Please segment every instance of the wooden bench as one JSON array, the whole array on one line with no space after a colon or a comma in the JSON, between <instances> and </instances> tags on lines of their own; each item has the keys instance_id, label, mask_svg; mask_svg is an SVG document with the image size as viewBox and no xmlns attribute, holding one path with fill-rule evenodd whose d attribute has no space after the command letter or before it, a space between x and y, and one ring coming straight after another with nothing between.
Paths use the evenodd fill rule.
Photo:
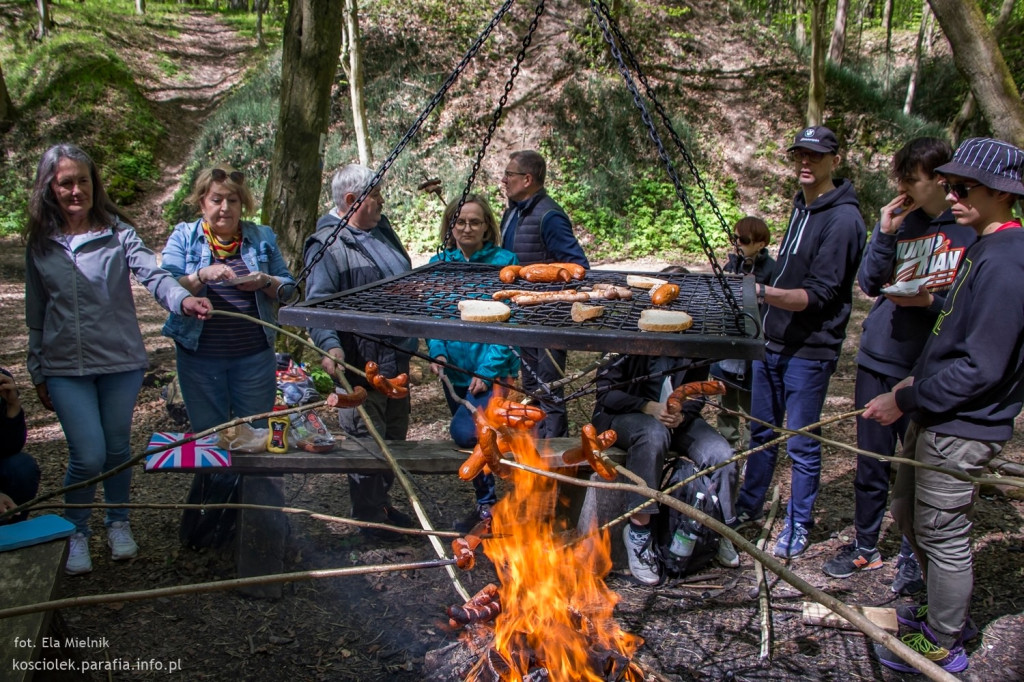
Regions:
<instances>
[{"instance_id":1,"label":"wooden bench","mask_svg":"<svg viewBox=\"0 0 1024 682\"><path fill-rule=\"evenodd\" d=\"M310 453L293 447L286 453L232 453L232 465L226 468L206 469L157 469L149 473L177 472L186 473L242 473L239 503L285 506L283 474L359 473L364 474L387 472L390 467L371 439L357 439L337 436L336 449L328 453ZM282 512L242 509L239 514L237 526L237 566L239 578L281 573L284 566L284 548L289 523ZM411 474L429 474L455 475L469 454L449 440L421 440L417 441L386 441L387 447L399 466ZM580 443L577 437L552 439L539 443L539 450L557 456ZM276 598L281 596L281 585L242 587L244 593L254 597ZM625 452L613 447L607 454L618 461L624 461ZM580 467L580 473L590 473L589 467Z\"/></svg>"},{"instance_id":2,"label":"wooden bench","mask_svg":"<svg viewBox=\"0 0 1024 682\"><path fill-rule=\"evenodd\" d=\"M68 541L63 538L0 553L0 608L9 608L44 602L56 598L58 585L63 572ZM60 633L64 630L57 611L44 611L25 615L0 619L0 662L4 667L0 679L18 682L32 679L33 671L29 668L39 661L44 649L44 637L51 636L60 640L61 648L65 643ZM64 654L62 648L58 658L64 660L78 658L73 648ZM45 674L38 679L48 679Z\"/></svg>"}]
</instances>

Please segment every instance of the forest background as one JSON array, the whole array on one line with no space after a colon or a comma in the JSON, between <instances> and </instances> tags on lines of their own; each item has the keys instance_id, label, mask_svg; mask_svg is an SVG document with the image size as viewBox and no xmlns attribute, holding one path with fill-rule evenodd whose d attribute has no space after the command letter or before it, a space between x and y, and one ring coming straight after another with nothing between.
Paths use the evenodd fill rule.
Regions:
<instances>
[{"instance_id":1,"label":"forest background","mask_svg":"<svg viewBox=\"0 0 1024 682\"><path fill-rule=\"evenodd\" d=\"M158 252L175 222L193 216L181 203L197 171L215 162L228 162L245 171L259 201L285 169L310 175L308 219L276 230L295 244L329 205L329 175L339 165L361 158L351 102L352 54L361 56L368 163L377 168L401 139L499 6L482 0L364 0L358 4L358 34L352 28L354 2L337 0L153 2L138 0L0 0L0 140L0 336L6 343L0 359L25 387L24 250L18 237L35 167L42 152L56 141L74 141L96 158L109 189ZM696 216L720 259L728 249L709 195L728 223L746 212L763 215L779 238L796 188L784 151L813 110L845 141L841 175L854 180L868 226L894 191L887 173L892 153L910 137L928 133L958 139L1004 129L967 105L972 84L921 0L732 0L609 3L708 191L695 180L684 158L671 150ZM61 610L71 633L110 640L110 646L84 651L86 658L187 659L183 680L424 680L424 655L452 638L437 621L454 593L442 572L408 572L288 585L280 602L244 599L231 592ZM585 2L552 0L546 6L473 186L501 202L497 187L510 150L539 147L550 159L550 191L567 209L593 263L708 266L685 206L661 164ZM798 592L776 584L774 666L760 667L752 560L745 555L740 571L718 570L700 582L724 586L710 593L679 583L654 591L611 575L623 626L647 639L640 660L675 679L888 679L863 637L801 624ZM441 203L415 189L425 178L441 177L447 199L458 195L471 171L536 6L517 3L390 167L385 182L386 210L420 263L437 247ZM1020 551L1024 502L1003 495L982 497L975 526L977 561L975 618L984 629L984 643L971 653L972 680L1023 678ZM235 578L230 550L186 550L177 539L178 512L144 508L133 512L133 527L143 551L130 565L114 564L106 552L95 552L96 571L64 582L63 593L74 597ZM838 582L821 574L820 564L850 538L854 458L842 448L827 447L814 545L793 567L802 578L850 602L891 606L892 561L883 569ZM426 543L379 547L348 526L295 518L287 549L288 570L376 565L433 557ZM306 121L280 103L303 80L282 75L295 45L297 17L310 34L334 37L337 54L304 59L324 90L323 139L316 135L291 148L314 147L312 161L275 160L286 124ZM175 430L159 390L174 374L174 347L159 331L167 314L138 286L135 298L151 364L133 423L133 452L141 452L154 431ZM952 2L986 19L1018 88L1024 69L1024 12L1016 1ZM60 427L29 390L25 392L31 451L43 468L43 490L59 488L68 454ZM413 364L413 440L445 439L450 416L437 381L419 358ZM344 475L286 476L289 505L337 515L350 509ZM471 488L449 477L417 476L414 483L439 526L461 517L473 500ZM855 348L870 300L855 290L854 317L824 413L831 417L852 409ZM184 499L189 476L139 474L133 478L133 502L167 505ZM589 402L577 400L569 408L573 434L590 418ZM856 441L852 420L827 429L838 444ZM465 580L475 590L495 576L484 560ZM812 74L824 75L824 101L810 106ZM888 560L898 549L898 533L886 532L881 551ZM1004 451L1019 462L1024 436L1018 434ZM843 47L816 71L811 57L830 53L833 42ZM837 16L846 16L842 41L832 39ZM587 354L574 352L569 360L587 364ZM116 679L153 679L141 673Z\"/></svg>"},{"instance_id":2,"label":"forest background","mask_svg":"<svg viewBox=\"0 0 1024 682\"><path fill-rule=\"evenodd\" d=\"M318 0L227 0L168 3L121 0L62 2L4 0L0 2L0 107L5 154L0 161L0 234L15 234L25 223L25 206L36 161L43 150L56 141L75 141L97 159L114 200L128 209L160 180L158 160L181 142L146 95L151 79L174 79L177 55L155 43L155 54L138 55L138 45L154 45L152 34L172 30L167 18L177 12L212 11L254 37L258 45L244 52L248 76L228 90L211 83L206 117L182 109L180 116L197 124L186 142L189 155L162 208L167 227L192 215L181 203L198 169L222 160L244 170L258 199L263 196L274 157L275 134L295 116L281 118L282 45L296 16L325 35L341 37L341 58L324 63L302 57L330 99L325 135L313 144L322 154L296 171L306 197L305 219L281 223L268 199L260 217L277 229L292 257L318 215L330 207L329 174L342 163L361 159L375 168L384 160L500 5L472 0L372 0L323 3ZM781 235L794 188L783 153L794 132L809 120L830 125L845 143L841 175L854 180L868 224L892 193L887 167L893 151L911 137L927 134L953 138L993 133L993 124L977 110L968 80L926 1L914 0L737 0L729 2L612 2L610 7L691 159L672 153L696 217L717 250L727 245L719 214L728 225L744 214L760 214ZM546 2L545 11L474 185L501 205L497 180L510 150L537 147L550 159L550 192L566 207L592 260L701 253L694 225L659 159L586 2ZM413 253L435 250L440 203L415 189L426 178L442 178L446 198L456 196L466 182L534 12L532 3L515 6L391 166L386 179L387 211ZM1024 9L1013 0L953 3L983 12L1017 88L1024 76ZM350 93L362 96L368 137L360 150ZM303 177L319 178L321 190L312 193Z\"/></svg>"}]
</instances>

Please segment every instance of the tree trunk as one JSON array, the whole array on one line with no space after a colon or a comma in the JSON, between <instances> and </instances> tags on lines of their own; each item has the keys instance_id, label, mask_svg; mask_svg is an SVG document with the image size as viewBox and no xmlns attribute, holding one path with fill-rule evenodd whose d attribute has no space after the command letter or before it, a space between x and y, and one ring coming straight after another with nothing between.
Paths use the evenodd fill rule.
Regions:
<instances>
[{"instance_id":1,"label":"tree trunk","mask_svg":"<svg viewBox=\"0 0 1024 682\"><path fill-rule=\"evenodd\" d=\"M12 124L16 113L3 76L2 67L0 67L0 133L8 130Z\"/></svg>"},{"instance_id":2,"label":"tree trunk","mask_svg":"<svg viewBox=\"0 0 1024 682\"><path fill-rule=\"evenodd\" d=\"M807 44L805 17L807 9L806 0L794 0L795 32L795 42L798 49L803 49Z\"/></svg>"},{"instance_id":3,"label":"tree trunk","mask_svg":"<svg viewBox=\"0 0 1024 682\"><path fill-rule=\"evenodd\" d=\"M145 0L135 0L136 13L140 15L145 14Z\"/></svg>"},{"instance_id":4,"label":"tree trunk","mask_svg":"<svg viewBox=\"0 0 1024 682\"><path fill-rule=\"evenodd\" d=\"M824 33L827 22L828 0L812 0L811 45L811 56L810 83L806 119L806 125L811 126L821 125L824 119L826 81L825 76L826 63L825 58L826 51Z\"/></svg>"},{"instance_id":5,"label":"tree trunk","mask_svg":"<svg viewBox=\"0 0 1024 682\"><path fill-rule=\"evenodd\" d=\"M49 12L49 5L48 0L37 0L36 3L39 16L39 21L37 27L36 37L41 40L47 36L52 25L52 19Z\"/></svg>"},{"instance_id":6,"label":"tree trunk","mask_svg":"<svg viewBox=\"0 0 1024 682\"><path fill-rule=\"evenodd\" d=\"M976 101L972 92L968 92L957 115L950 126L950 135L955 142L961 139L968 125L977 113ZM1012 15L1015 0L1004 0L1000 12L993 30L997 42L1005 35L1006 26Z\"/></svg>"},{"instance_id":7,"label":"tree trunk","mask_svg":"<svg viewBox=\"0 0 1024 682\"><path fill-rule=\"evenodd\" d=\"M363 92L364 81L359 21L359 10L357 0L344 0L344 41L347 49L348 65L346 73L349 82L351 109L359 159L361 164L369 166L373 160L372 145L369 136Z\"/></svg>"},{"instance_id":8,"label":"tree trunk","mask_svg":"<svg viewBox=\"0 0 1024 682\"><path fill-rule=\"evenodd\" d=\"M281 249L294 274L298 274L302 267L302 248L305 238L313 231L318 214L323 168L323 147L329 121L331 87L335 79L341 39L342 3L332 0L292 0L288 8L283 37L279 120L262 209L262 221L275 230Z\"/></svg>"},{"instance_id":9,"label":"tree trunk","mask_svg":"<svg viewBox=\"0 0 1024 682\"><path fill-rule=\"evenodd\" d=\"M979 7L974 0L929 0L932 9L950 44L956 66L970 86L979 108L992 130L995 136L1018 146L1024 146L1024 104L997 43L996 36L987 24Z\"/></svg>"},{"instance_id":10,"label":"tree trunk","mask_svg":"<svg viewBox=\"0 0 1024 682\"><path fill-rule=\"evenodd\" d=\"M264 39L263 28L263 17L267 0L254 0L254 8L257 16L256 27L255 29L258 45L262 49L266 44Z\"/></svg>"},{"instance_id":11,"label":"tree trunk","mask_svg":"<svg viewBox=\"0 0 1024 682\"><path fill-rule=\"evenodd\" d=\"M885 34L884 60L883 89L887 94L891 86L892 66L892 52L891 48L892 36L892 19L894 0L885 0L883 11L883 27Z\"/></svg>"},{"instance_id":12,"label":"tree trunk","mask_svg":"<svg viewBox=\"0 0 1024 682\"><path fill-rule=\"evenodd\" d=\"M908 83L907 90L903 112L906 115L910 115L916 90L917 82L920 71L923 53L923 45L928 33L928 28L932 17L927 0L924 0L920 27L915 47L915 55Z\"/></svg>"},{"instance_id":13,"label":"tree trunk","mask_svg":"<svg viewBox=\"0 0 1024 682\"><path fill-rule=\"evenodd\" d=\"M829 60L838 66L842 64L844 50L846 39L847 21L850 5L850 0L837 0L836 13L832 31L829 49Z\"/></svg>"}]
</instances>

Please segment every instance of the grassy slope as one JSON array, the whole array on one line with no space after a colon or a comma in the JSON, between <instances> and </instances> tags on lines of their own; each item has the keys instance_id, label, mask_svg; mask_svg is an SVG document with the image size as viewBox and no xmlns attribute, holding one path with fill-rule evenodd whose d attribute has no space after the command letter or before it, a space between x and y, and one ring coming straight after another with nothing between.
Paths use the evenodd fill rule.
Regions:
<instances>
[{"instance_id":1,"label":"grassy slope","mask_svg":"<svg viewBox=\"0 0 1024 682\"><path fill-rule=\"evenodd\" d=\"M550 189L572 214L588 249L596 258L698 249L689 216L678 200L586 6L566 2L549 4L476 180L498 202L497 179L509 150L526 147L541 148L550 158ZM674 4L628 4L622 28L727 223L746 212L763 215L781 233L793 186L780 152L802 120L806 75L803 62L776 33L730 7L706 1L692 9ZM15 22L5 21L4 36L22 36L0 50L11 94L23 111L23 119L8 136L11 150L0 173L0 197L7 198L0 227L16 225L34 161L50 142L72 138L94 153L120 202L129 203L155 174L154 155L161 132L142 97L128 50L144 33L164 32L167 44L175 38L159 17L177 6L150 3L148 16L136 19L123 3L94 2L58 6L59 36L37 47L17 32L31 23L30 7ZM362 25L367 77L366 93L376 165L396 143L490 16L490 8L474 0L378 0L363 9ZM426 177L442 177L449 197L462 190L532 13L522 7L502 24L388 173L388 209L413 251L433 250L441 205L412 189ZM842 173L856 182L866 215L872 217L889 192L884 172L890 152L907 136L939 130L927 121L901 115L899 79L891 97L879 95L876 85L846 71L831 70L827 120L851 145ZM191 168L223 158L247 169L258 191L265 177L275 121L279 63L273 59L222 106L196 139ZM343 72L339 68L324 174L356 157ZM929 63L919 97L940 120L956 109L947 60L941 57ZM717 247L723 245L718 216L689 172L687 160L674 151L672 158L695 206L695 215Z\"/></svg>"}]
</instances>

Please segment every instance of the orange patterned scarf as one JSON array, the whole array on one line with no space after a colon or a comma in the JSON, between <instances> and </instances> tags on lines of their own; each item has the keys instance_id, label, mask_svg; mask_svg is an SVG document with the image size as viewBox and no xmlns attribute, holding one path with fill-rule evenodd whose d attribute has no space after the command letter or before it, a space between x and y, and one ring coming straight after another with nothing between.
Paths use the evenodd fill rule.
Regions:
<instances>
[{"instance_id":1,"label":"orange patterned scarf","mask_svg":"<svg viewBox=\"0 0 1024 682\"><path fill-rule=\"evenodd\" d=\"M219 240L213 233L207 221L203 220L202 227L213 256L216 259L222 260L238 254L240 249L242 239L240 232L236 235L232 241L226 244Z\"/></svg>"}]
</instances>

